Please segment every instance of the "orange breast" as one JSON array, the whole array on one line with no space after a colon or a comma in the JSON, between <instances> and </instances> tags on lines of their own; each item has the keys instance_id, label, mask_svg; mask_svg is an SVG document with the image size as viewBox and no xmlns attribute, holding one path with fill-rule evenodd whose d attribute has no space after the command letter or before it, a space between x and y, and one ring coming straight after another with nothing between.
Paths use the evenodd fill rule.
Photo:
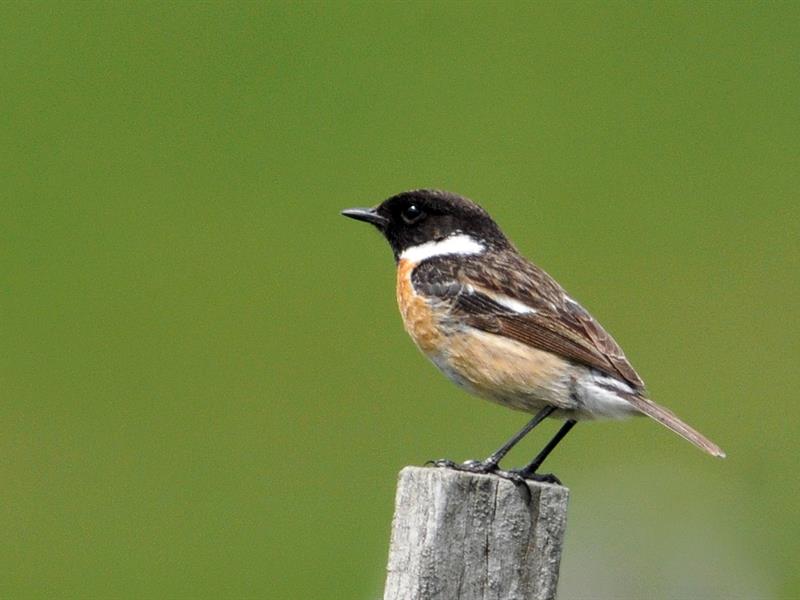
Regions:
<instances>
[{"instance_id":1,"label":"orange breast","mask_svg":"<svg viewBox=\"0 0 800 600\"><path fill-rule=\"evenodd\" d=\"M441 371L458 385L476 395L516 409L532 412L547 404L569 409L569 369L566 361L555 355L491 333L455 326L451 323L437 323L436 308L415 292L410 278L416 263L401 259L397 271L397 299L405 328L421 351L428 356Z\"/></svg>"},{"instance_id":2,"label":"orange breast","mask_svg":"<svg viewBox=\"0 0 800 600\"><path fill-rule=\"evenodd\" d=\"M434 315L428 303L414 291L411 279L411 274L416 264L407 260L401 260L398 265L397 274L397 285L396 289L398 304L405 328L418 347L427 355L438 353L442 342L442 337L436 325Z\"/></svg>"}]
</instances>

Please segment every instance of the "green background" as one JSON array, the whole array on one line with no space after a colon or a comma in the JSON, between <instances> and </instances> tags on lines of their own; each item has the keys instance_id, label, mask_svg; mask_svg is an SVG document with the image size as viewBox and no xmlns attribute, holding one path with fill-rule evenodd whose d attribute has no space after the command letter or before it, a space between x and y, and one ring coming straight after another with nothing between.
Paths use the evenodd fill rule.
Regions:
<instances>
[{"instance_id":1,"label":"green background","mask_svg":"<svg viewBox=\"0 0 800 600\"><path fill-rule=\"evenodd\" d=\"M800 9L796 3L292 3L4 3L0 7L0 280L2 287L0 390L0 597L377 598L382 590L396 473L402 466L440 457L481 459L521 425L527 417L470 397L438 375L407 339L396 311L390 250L376 233L336 214L343 207L373 204L405 188L440 187L463 193L486 206L524 253L548 270L613 332L657 398L728 450L728 460L714 460L649 420L579 425L548 464L573 490L560 589L562 598L790 598L800 596L797 426L800 139ZM557 426L553 422L511 455L508 465L524 463Z\"/></svg>"}]
</instances>

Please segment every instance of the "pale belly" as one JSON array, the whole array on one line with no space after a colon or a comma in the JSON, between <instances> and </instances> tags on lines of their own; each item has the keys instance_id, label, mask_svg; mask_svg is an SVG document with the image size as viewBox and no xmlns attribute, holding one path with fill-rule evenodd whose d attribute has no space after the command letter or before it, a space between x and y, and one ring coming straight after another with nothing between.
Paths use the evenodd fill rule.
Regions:
<instances>
[{"instance_id":1,"label":"pale belly","mask_svg":"<svg viewBox=\"0 0 800 600\"><path fill-rule=\"evenodd\" d=\"M554 355L493 334L470 328L447 335L447 343L435 353L427 354L433 363L451 380L473 394L515 409L532 412L549 405L565 409L576 408L570 392L571 382L569 365L562 359Z\"/></svg>"},{"instance_id":2,"label":"pale belly","mask_svg":"<svg viewBox=\"0 0 800 600\"><path fill-rule=\"evenodd\" d=\"M447 343L437 352L425 355L452 381L472 394L517 410L535 412L545 406L554 406L559 410L553 416L576 419L614 419L625 418L639 413L630 403L598 383L608 382L608 377L544 351L486 332L468 328L464 331L447 336Z\"/></svg>"}]
</instances>

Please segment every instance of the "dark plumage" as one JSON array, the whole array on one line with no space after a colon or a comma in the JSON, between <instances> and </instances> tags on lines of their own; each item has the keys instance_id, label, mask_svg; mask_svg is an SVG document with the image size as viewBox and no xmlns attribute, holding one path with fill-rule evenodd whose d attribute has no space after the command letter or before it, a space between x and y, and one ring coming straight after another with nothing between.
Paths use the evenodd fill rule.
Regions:
<instances>
[{"instance_id":1,"label":"dark plumage","mask_svg":"<svg viewBox=\"0 0 800 600\"><path fill-rule=\"evenodd\" d=\"M485 210L468 199L449 192L422 189L394 195L372 209L350 209L342 214L374 224L388 240L398 265L398 298L406 327L417 344L448 377L471 392L515 408L534 412L541 410L570 419L564 433L570 429L575 419L646 414L714 456L724 456L722 449L647 397L644 384L613 337L547 273L523 257ZM495 454L481 465L496 463Z\"/></svg>"}]
</instances>

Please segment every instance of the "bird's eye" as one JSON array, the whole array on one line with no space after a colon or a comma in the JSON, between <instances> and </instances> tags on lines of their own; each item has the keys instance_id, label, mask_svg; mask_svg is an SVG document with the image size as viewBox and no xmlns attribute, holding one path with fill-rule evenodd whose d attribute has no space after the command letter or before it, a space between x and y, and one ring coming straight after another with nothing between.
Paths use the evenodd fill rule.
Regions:
<instances>
[{"instance_id":1,"label":"bird's eye","mask_svg":"<svg viewBox=\"0 0 800 600\"><path fill-rule=\"evenodd\" d=\"M416 204L410 204L404 208L401 213L401 216L405 223L410 225L415 223L421 219L425 214Z\"/></svg>"}]
</instances>

